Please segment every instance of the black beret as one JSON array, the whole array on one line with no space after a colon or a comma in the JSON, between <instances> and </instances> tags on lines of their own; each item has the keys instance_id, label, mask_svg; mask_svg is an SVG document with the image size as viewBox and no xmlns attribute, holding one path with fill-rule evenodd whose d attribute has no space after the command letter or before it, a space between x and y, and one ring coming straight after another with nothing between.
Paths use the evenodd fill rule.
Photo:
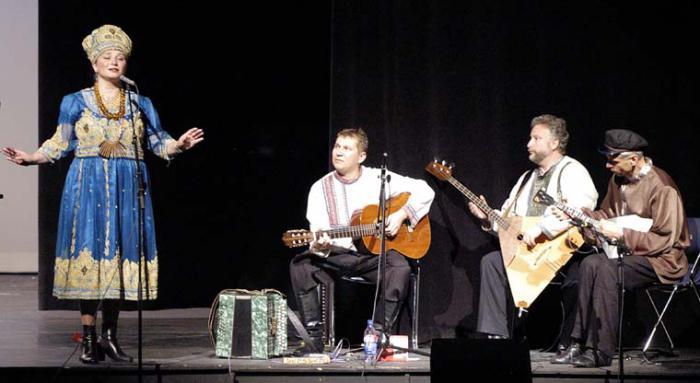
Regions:
<instances>
[{"instance_id":1,"label":"black beret","mask_svg":"<svg viewBox=\"0 0 700 383\"><path fill-rule=\"evenodd\" d=\"M640 135L630 130L622 129L613 129L605 131L604 147L605 145L603 152L610 153L615 153L629 151L641 151L648 146L648 142Z\"/></svg>"}]
</instances>

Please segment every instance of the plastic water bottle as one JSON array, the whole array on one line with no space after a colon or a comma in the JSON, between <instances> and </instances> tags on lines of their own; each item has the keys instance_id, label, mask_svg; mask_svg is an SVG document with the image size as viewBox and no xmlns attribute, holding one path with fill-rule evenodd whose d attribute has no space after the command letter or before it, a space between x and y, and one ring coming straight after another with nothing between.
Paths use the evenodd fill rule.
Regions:
<instances>
[{"instance_id":1,"label":"plastic water bottle","mask_svg":"<svg viewBox=\"0 0 700 383\"><path fill-rule=\"evenodd\" d=\"M365 362L372 362L376 359L378 343L378 335L373 325L373 320L369 319L367 322L367 326L364 332L363 340L364 344Z\"/></svg>"}]
</instances>

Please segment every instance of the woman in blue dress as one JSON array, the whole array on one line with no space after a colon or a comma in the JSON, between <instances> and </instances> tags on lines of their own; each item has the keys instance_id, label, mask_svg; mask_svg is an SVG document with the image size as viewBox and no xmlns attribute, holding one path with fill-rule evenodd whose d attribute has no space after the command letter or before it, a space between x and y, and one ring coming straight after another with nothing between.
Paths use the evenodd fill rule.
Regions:
<instances>
[{"instance_id":1,"label":"woman in blue dress","mask_svg":"<svg viewBox=\"0 0 700 383\"><path fill-rule=\"evenodd\" d=\"M149 98L126 91L121 82L133 44L130 39L119 27L105 24L86 37L82 44L95 72L95 86L65 96L62 100L56 133L32 154L8 146L1 151L8 160L19 165L31 165L53 162L73 152L74 158L67 175L61 201L58 228L53 295L60 299L79 299L83 332L81 362L98 363L103 353L115 360L133 360L119 348L116 336L121 299L138 300L139 264L141 268L141 300L156 300L158 283L158 265L149 178L143 158L145 148L167 161L204 140L202 129L192 128L176 140L161 128L158 115ZM138 184L136 180L137 160L145 185L145 207L143 217L143 257L139 263L138 237L139 217ZM96 312L102 307L102 331L99 340L96 333ZM134 131L137 138L136 150L133 143Z\"/></svg>"}]
</instances>

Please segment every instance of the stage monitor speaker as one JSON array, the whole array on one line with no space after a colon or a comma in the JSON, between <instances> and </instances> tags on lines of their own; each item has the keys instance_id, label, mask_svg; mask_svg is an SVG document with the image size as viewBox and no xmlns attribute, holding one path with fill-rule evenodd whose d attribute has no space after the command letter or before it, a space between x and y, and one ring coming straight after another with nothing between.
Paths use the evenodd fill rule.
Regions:
<instances>
[{"instance_id":1,"label":"stage monitor speaker","mask_svg":"<svg viewBox=\"0 0 700 383\"><path fill-rule=\"evenodd\" d=\"M488 381L503 382L532 383L529 348L526 343L503 339L433 339L431 348L430 369L431 383L454 382L471 380L475 378L480 379L487 377Z\"/></svg>"}]
</instances>

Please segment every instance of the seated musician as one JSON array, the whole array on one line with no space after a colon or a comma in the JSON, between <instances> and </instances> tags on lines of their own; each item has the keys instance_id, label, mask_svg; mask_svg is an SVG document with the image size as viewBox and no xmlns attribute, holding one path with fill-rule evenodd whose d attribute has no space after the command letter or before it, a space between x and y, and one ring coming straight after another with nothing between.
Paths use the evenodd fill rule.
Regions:
<instances>
[{"instance_id":1,"label":"seated musician","mask_svg":"<svg viewBox=\"0 0 700 383\"><path fill-rule=\"evenodd\" d=\"M524 233L522 240L531 246L543 236L550 239L571 228L568 223L558 220L546 206L532 201L536 191L544 189L558 200L579 208L594 208L597 202L598 194L589 173L581 163L565 154L569 136L564 119L551 115L542 115L532 119L531 124L530 138L527 144L528 158L537 166L522 175L512 189L500 212L503 217L518 216L543 216L542 221ZM481 261L481 279L477 331L486 334L491 338L506 338L511 337L513 314L515 307L508 283L502 253L497 250L484 256ZM555 358L565 358L570 344L570 334L573 324L577 292L577 271L582 255L575 252L573 257L561 270L565 277L562 288L565 315L558 353ZM469 210L481 221L483 229L496 233L499 229L476 204L469 202Z\"/></svg>"},{"instance_id":2,"label":"seated musician","mask_svg":"<svg viewBox=\"0 0 700 383\"><path fill-rule=\"evenodd\" d=\"M603 151L607 158L606 168L613 173L608 185L607 193L597 212L588 212L591 218L599 221L599 234L594 237L602 248L607 241L604 237L623 243L630 253L623 257L624 289L634 289L657 283L671 284L679 280L687 273L688 263L684 250L690 244L683 203L677 185L667 173L652 164L652 160L641 151L648 145L645 139L633 131L622 129L615 129L605 132L605 147ZM578 367L594 367L609 366L616 348L619 320L617 259L610 259L610 251L589 255L581 264L579 297L572 336L575 340L570 363ZM651 219L651 226L646 232L626 227L610 219L628 214Z\"/></svg>"},{"instance_id":3,"label":"seated musician","mask_svg":"<svg viewBox=\"0 0 700 383\"><path fill-rule=\"evenodd\" d=\"M313 184L308 195L307 216L311 231L323 230L350 226L353 215L368 205L378 205L380 192L380 169L362 166L367 156L368 138L365 132L359 129L342 129L337 135L332 152L332 162L335 170L326 175ZM327 284L343 276L359 276L376 283L379 257L362 248L357 247L351 238L331 238L326 234L312 242L308 251L296 256L290 263L290 278L302 321L311 338L313 344L306 346L306 351L317 352L323 350L321 312L316 289L319 283ZM411 178L387 171L386 198L391 198L408 191L410 196L404 206L386 217L385 233L390 237L396 235L404 221L414 226L427 214L434 197L434 192L425 181ZM410 267L406 259L396 250L388 250L387 255L385 313L376 312L375 325L383 329L385 333L391 333L403 301L407 295Z\"/></svg>"}]
</instances>

